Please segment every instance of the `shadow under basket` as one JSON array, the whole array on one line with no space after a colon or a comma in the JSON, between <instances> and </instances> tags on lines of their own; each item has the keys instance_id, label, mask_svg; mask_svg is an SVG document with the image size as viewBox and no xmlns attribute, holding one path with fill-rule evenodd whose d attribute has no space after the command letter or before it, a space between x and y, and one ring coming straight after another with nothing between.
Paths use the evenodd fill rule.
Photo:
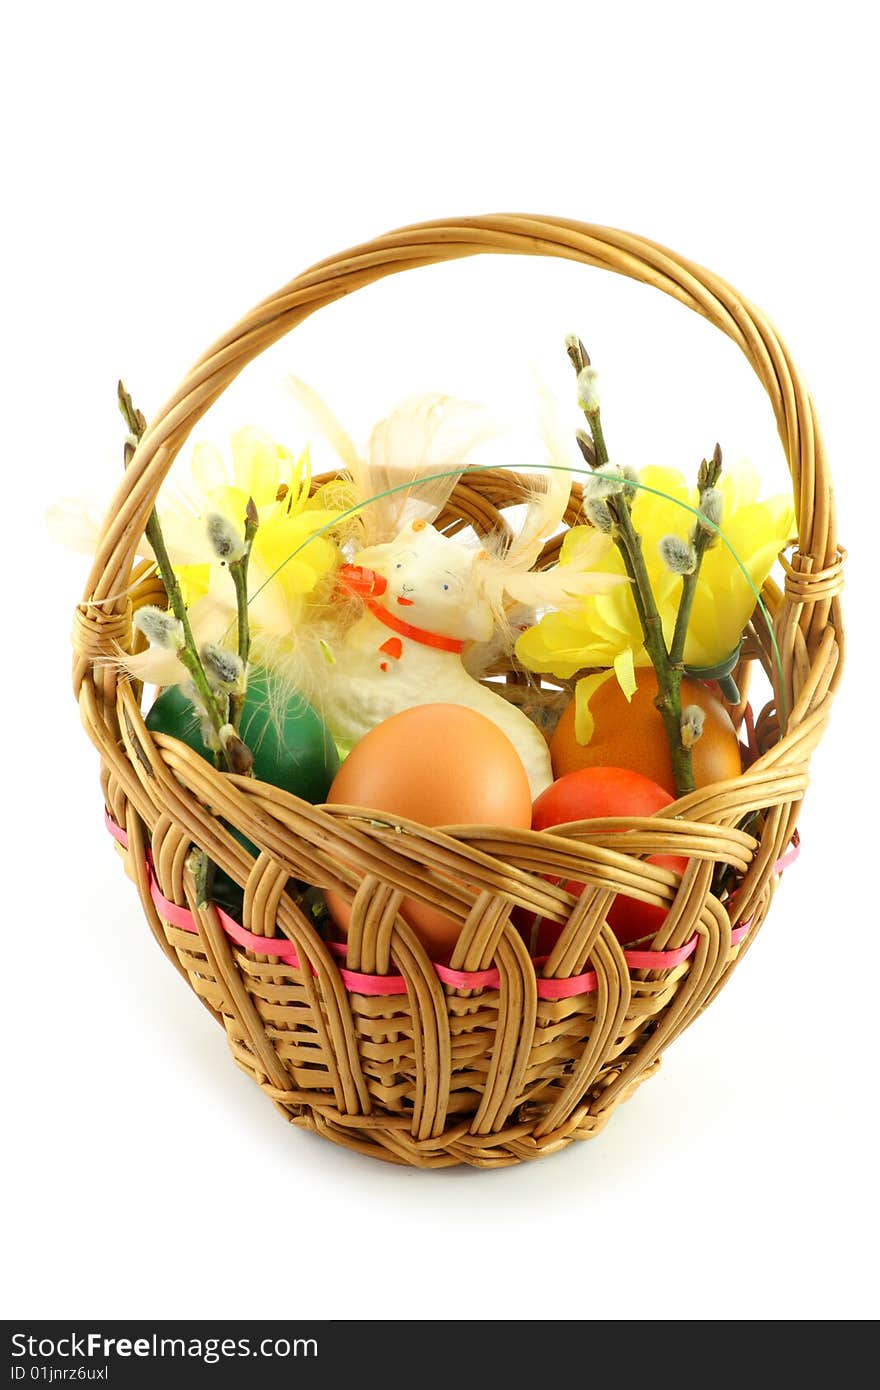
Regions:
<instances>
[{"instance_id":1,"label":"shadow under basket","mask_svg":"<svg viewBox=\"0 0 880 1390\"><path fill-rule=\"evenodd\" d=\"M796 822L812 752L825 727L842 660L841 567L825 456L812 403L779 337L763 315L716 276L650 241L614 230L551 218L498 215L427 224L397 231L317 265L261 304L205 355L148 427L111 505L84 599L76 610L74 683L85 727L100 753L106 816L158 944L225 1029L233 1057L287 1119L365 1154L411 1166L501 1166L550 1153L598 1133L616 1106L656 1069L663 1051L714 997L747 950L764 920L779 875L797 851ZM145 728L139 687L107 661L120 647L133 651L132 613L145 604L166 601L161 583L134 555L163 479L195 423L248 362L319 308L394 272L481 253L549 255L614 271L664 291L711 321L742 349L771 400L793 481L799 546L784 562L784 590L769 580L762 593L782 660L779 668L763 616L749 625L735 676L744 699L731 714L749 744L743 775L699 789L649 819L583 822L563 835L486 826L433 829L310 804L267 784L217 771L181 742ZM523 479L502 469L476 472L458 484L437 524L447 531L471 524L480 535L502 525L504 511L523 500ZM403 897L416 897L462 920L461 935L448 967L431 961L399 912ZM354 903L347 946L325 942L288 890L291 879L341 893ZM623 949L605 920L618 891L669 910L649 949ZM198 902L187 860L196 845L245 891L241 920ZM510 915L516 909L558 921L562 933L550 957L533 961ZM746 701L754 665L764 669L774 694L755 715ZM645 862L655 854L683 856L688 866L680 876ZM578 518L581 488L573 486L566 523ZM547 879L585 883L577 899ZM253 858L228 826L259 848ZM547 563L558 553L559 537L544 550Z\"/></svg>"}]
</instances>

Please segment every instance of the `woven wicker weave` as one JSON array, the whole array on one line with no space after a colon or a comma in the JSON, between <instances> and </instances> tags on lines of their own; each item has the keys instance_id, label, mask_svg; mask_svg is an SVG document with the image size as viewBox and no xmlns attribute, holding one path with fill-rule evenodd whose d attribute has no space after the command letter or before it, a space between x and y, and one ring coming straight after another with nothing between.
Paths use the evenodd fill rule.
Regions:
<instances>
[{"instance_id":1,"label":"woven wicker weave","mask_svg":"<svg viewBox=\"0 0 880 1390\"><path fill-rule=\"evenodd\" d=\"M405 1164L497 1166L547 1154L596 1132L724 983L761 926L777 880L773 870L792 838L812 751L823 731L841 667L840 566L827 466L812 403L781 341L763 315L716 276L649 241L614 230L550 218L498 215L408 227L320 263L261 304L205 355L150 425L113 500L85 595L76 612L74 684L85 728L101 753L105 804L156 940L225 1029L234 1058L287 1118L361 1152ZM176 740L146 731L137 687L105 661L117 642L131 650L133 610L164 598L160 583L133 555L162 481L194 423L249 361L320 307L394 272L481 253L545 254L611 270L662 290L711 321L742 349L770 398L793 480L800 546L786 564L784 592L769 582L764 592L782 656L787 729L778 737L779 678L760 622L749 631L737 677L745 691L752 661L762 663L777 695L754 721L755 761L741 777L698 790L651 820L635 821L624 851L614 822L589 822L572 838L494 828L394 828L332 808L316 808L266 784L218 772ZM359 993L286 891L289 876L354 897L346 970L396 978L393 993ZM200 847L245 889L243 928L259 938L282 937L287 960L238 945L213 907L198 908L186 860L192 844ZM464 923L451 970L494 973L468 988L441 976L397 911L403 894L441 906ZM616 890L670 907L654 946L664 968L634 968L604 920ZM457 487L439 525L470 521L482 533L521 495L518 478L497 470L476 475ZM509 918L515 904L566 924L550 959L536 968ZM689 858L681 879L643 861L663 850ZM719 864L731 865L736 895L712 896L713 873ZM587 883L577 902L540 875ZM255 861L225 827L234 825L261 849ZM592 970L582 987L566 983ZM568 520L578 514L575 487Z\"/></svg>"}]
</instances>

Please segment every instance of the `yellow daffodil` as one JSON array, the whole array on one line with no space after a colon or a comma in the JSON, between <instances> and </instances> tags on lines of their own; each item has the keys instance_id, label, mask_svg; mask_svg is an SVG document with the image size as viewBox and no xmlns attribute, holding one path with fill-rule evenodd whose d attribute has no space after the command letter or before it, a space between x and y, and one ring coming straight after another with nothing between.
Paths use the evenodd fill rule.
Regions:
<instances>
[{"instance_id":1,"label":"yellow daffodil","mask_svg":"<svg viewBox=\"0 0 880 1390\"><path fill-rule=\"evenodd\" d=\"M255 427L239 430L231 439L232 470L214 445L200 442L192 451L190 487L159 499L158 511L170 558L182 589L197 644L219 641L234 628L236 617L235 593L228 571L212 548L206 519L219 514L242 538L248 497L256 504L259 520L248 563L249 622L258 658L268 645L276 658L292 643L308 596L337 563L339 554L333 542L321 533L339 519L339 509L328 505L323 488L310 497L311 473L308 449L297 458ZM147 652L126 659L126 667L142 679L160 685L180 680L174 654L152 646Z\"/></svg>"},{"instance_id":2,"label":"yellow daffodil","mask_svg":"<svg viewBox=\"0 0 880 1390\"><path fill-rule=\"evenodd\" d=\"M717 486L723 500L721 537L703 556L683 658L688 667L712 667L727 658L736 648L756 603L754 589L759 590L784 546L795 536L794 514L790 493L759 501L760 479L751 465L740 465L724 472ZM599 671L579 682L577 733L581 742L587 742L592 731L588 708L593 691L614 672L628 699L636 689L635 668L650 666L630 585L622 585L603 594L590 595L563 610L549 613L519 638L515 647L518 658L528 669L568 679L583 670ZM671 641L681 589L681 578L669 570L661 555L660 541L671 534L686 541L693 529L694 515L680 503L696 508L699 496L678 471L650 466L641 471L632 513L635 530L642 538L643 553L668 646ZM561 564L571 563L595 533L591 527L576 527L567 534L561 552ZM615 548L602 556L602 570L625 574L621 553Z\"/></svg>"},{"instance_id":3,"label":"yellow daffodil","mask_svg":"<svg viewBox=\"0 0 880 1390\"><path fill-rule=\"evenodd\" d=\"M252 497L260 517L249 561L250 619L254 628L279 635L288 631L298 616L300 601L336 563L336 548L327 538L314 534L335 521L339 513L324 506L320 493L310 500L311 472L308 449L298 458L254 427L238 431L231 439L232 477L220 452L207 442L194 447L191 466L192 488L186 503L194 529L204 532L204 517L218 512L243 531L247 498ZM208 547L204 547L204 563L181 565L177 570L188 604L221 587L223 578ZM171 509L160 505L159 512L163 528L168 531ZM174 517L174 530L180 529L179 516Z\"/></svg>"}]
</instances>

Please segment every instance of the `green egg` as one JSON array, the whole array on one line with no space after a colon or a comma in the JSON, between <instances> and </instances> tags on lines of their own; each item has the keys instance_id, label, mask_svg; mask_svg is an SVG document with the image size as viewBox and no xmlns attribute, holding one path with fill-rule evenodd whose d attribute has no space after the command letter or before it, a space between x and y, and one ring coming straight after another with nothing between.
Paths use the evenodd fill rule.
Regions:
<instances>
[{"instance_id":1,"label":"green egg","mask_svg":"<svg viewBox=\"0 0 880 1390\"><path fill-rule=\"evenodd\" d=\"M259 667L249 672L248 686L239 732L254 756L253 774L257 779L285 790L313 804L323 802L339 767L339 757L331 735L315 709L296 693L284 700L281 688ZM149 730L175 736L210 762L213 756L202 741L199 717L178 686L166 688L145 717Z\"/></svg>"},{"instance_id":2,"label":"green egg","mask_svg":"<svg viewBox=\"0 0 880 1390\"><path fill-rule=\"evenodd\" d=\"M283 687L273 684L265 671L256 667L249 672L248 688L239 733L254 755L253 776L312 803L323 803L339 767L339 755L329 732L317 712L299 694L283 699ZM210 762L214 758L201 739L199 718L179 687L170 687L157 698L145 720L148 729L174 736ZM237 920L242 921L243 890L217 866L214 876L213 901ZM260 850L233 825L225 827L255 859Z\"/></svg>"}]
</instances>

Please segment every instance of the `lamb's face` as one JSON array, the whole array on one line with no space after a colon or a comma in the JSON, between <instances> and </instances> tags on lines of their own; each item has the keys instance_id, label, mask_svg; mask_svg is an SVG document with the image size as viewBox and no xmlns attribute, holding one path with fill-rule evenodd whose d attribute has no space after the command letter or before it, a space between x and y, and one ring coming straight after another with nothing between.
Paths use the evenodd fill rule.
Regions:
<instances>
[{"instance_id":1,"label":"lamb's face","mask_svg":"<svg viewBox=\"0 0 880 1390\"><path fill-rule=\"evenodd\" d=\"M388 586L381 603L404 621L433 633L461 640L487 641L491 637L494 625L489 605L477 591L474 582L474 564L476 552L441 534L433 526L417 521L410 524L389 544L369 548L355 557L355 562L384 577Z\"/></svg>"}]
</instances>

